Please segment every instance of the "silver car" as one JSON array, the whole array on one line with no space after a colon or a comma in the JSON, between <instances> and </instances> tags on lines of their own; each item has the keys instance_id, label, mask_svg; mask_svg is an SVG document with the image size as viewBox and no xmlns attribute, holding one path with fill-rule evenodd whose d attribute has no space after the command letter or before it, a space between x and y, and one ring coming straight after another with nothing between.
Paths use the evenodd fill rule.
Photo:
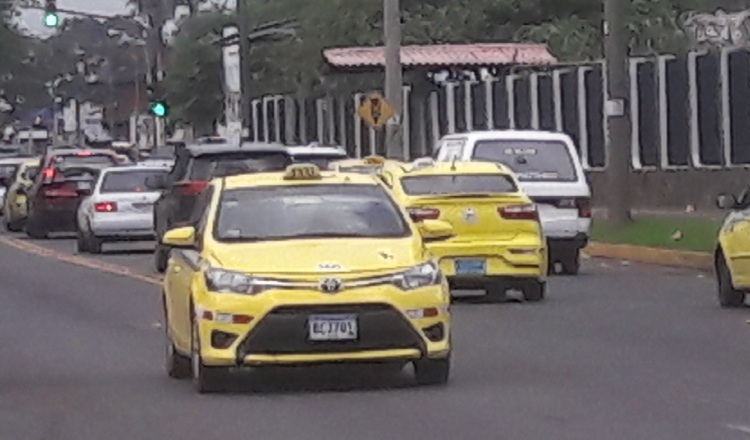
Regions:
<instances>
[{"instance_id":1,"label":"silver car","mask_svg":"<svg viewBox=\"0 0 750 440\"><path fill-rule=\"evenodd\" d=\"M90 196L82 201L77 212L77 244L79 252L100 253L103 242L152 240L154 236L153 213L153 204L160 196L160 192L147 189L147 181L150 177L166 174L170 169L163 166L133 165L107 168L101 172Z\"/></svg>"}]
</instances>

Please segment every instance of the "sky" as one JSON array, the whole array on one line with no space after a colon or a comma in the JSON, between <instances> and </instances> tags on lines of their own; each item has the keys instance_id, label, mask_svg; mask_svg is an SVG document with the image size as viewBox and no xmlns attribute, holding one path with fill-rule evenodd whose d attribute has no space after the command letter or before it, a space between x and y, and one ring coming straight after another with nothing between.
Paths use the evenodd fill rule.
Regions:
<instances>
[{"instance_id":1,"label":"sky","mask_svg":"<svg viewBox=\"0 0 750 440\"><path fill-rule=\"evenodd\" d=\"M103 15L119 15L127 12L126 4L126 0L57 0L57 6L61 9L67 9ZM43 11L37 10L27 10L22 13L21 18L22 22L18 24L22 29L27 30L34 34L48 35L50 31L44 27L42 22L43 18Z\"/></svg>"}]
</instances>

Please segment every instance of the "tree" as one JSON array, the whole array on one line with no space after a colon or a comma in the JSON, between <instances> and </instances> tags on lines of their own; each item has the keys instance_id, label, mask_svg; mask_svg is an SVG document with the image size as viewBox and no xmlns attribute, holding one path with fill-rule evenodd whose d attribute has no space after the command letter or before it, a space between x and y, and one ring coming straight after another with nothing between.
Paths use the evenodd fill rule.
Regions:
<instances>
[{"instance_id":1,"label":"tree","mask_svg":"<svg viewBox=\"0 0 750 440\"><path fill-rule=\"evenodd\" d=\"M214 122L222 113L223 101L221 57L220 46L215 43L216 37L221 34L221 28L232 21L233 17L219 13L206 13L193 16L186 21L176 38L169 54L167 69L168 74L165 81L166 99L170 106L173 120L179 120L190 123L195 127L197 134L212 134Z\"/></svg>"}]
</instances>

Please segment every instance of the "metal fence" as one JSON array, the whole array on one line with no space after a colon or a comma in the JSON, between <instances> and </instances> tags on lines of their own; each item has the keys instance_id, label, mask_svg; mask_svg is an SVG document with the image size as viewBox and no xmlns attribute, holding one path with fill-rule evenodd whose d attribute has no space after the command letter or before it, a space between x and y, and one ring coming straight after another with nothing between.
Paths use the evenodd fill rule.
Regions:
<instances>
[{"instance_id":1,"label":"metal fence","mask_svg":"<svg viewBox=\"0 0 750 440\"><path fill-rule=\"evenodd\" d=\"M669 56L630 59L630 112L632 120L631 166L637 170L698 169L750 167L750 48L725 48L717 51L695 51L681 57ZM410 86L404 86L404 111L402 116L404 143L409 159L431 154L437 139L444 134L468 131L512 128L564 131L576 140L585 169L593 171L605 169L607 164L606 131L604 112L606 81L603 62L573 67L562 67L541 72L520 72L484 81L446 83L439 90L420 95L413 93ZM359 92L353 96L330 96L318 99L296 100L282 96L270 96L252 101L250 136L256 140L276 141L288 143L307 142L333 143L341 145L356 157L380 152L378 133L364 125L354 112L365 95Z\"/></svg>"}]
</instances>

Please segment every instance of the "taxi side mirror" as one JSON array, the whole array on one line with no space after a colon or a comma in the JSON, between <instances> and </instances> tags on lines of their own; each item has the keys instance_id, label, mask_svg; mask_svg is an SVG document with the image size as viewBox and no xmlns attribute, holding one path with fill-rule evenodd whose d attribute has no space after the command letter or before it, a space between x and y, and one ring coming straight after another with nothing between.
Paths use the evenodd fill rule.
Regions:
<instances>
[{"instance_id":1,"label":"taxi side mirror","mask_svg":"<svg viewBox=\"0 0 750 440\"><path fill-rule=\"evenodd\" d=\"M196 229L191 226L186 226L168 230L162 238L162 243L177 248L191 248L195 246L196 242Z\"/></svg>"},{"instance_id":2,"label":"taxi side mirror","mask_svg":"<svg viewBox=\"0 0 750 440\"><path fill-rule=\"evenodd\" d=\"M717 196L716 202L716 206L720 209L725 209L723 210L732 209L736 209L738 205L738 202L735 196L731 194L722 193Z\"/></svg>"},{"instance_id":3,"label":"taxi side mirror","mask_svg":"<svg viewBox=\"0 0 750 440\"><path fill-rule=\"evenodd\" d=\"M447 222L439 220L424 220L417 224L417 226L424 241L436 241L448 239L454 236L454 231L452 225Z\"/></svg>"}]
</instances>

